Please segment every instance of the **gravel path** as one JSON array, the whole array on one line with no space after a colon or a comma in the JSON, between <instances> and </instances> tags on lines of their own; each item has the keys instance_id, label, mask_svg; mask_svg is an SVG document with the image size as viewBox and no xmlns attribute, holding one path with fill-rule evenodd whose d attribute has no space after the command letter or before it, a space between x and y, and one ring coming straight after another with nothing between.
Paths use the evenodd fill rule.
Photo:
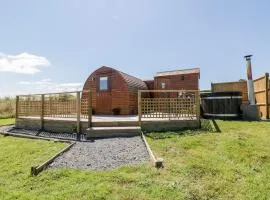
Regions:
<instances>
[{"instance_id":1,"label":"gravel path","mask_svg":"<svg viewBox=\"0 0 270 200\"><path fill-rule=\"evenodd\" d=\"M3 125L5 126L0 126L0 132L4 133L8 132L15 127L13 126L15 125Z\"/></svg>"},{"instance_id":2,"label":"gravel path","mask_svg":"<svg viewBox=\"0 0 270 200\"><path fill-rule=\"evenodd\" d=\"M146 148L140 136L124 138L118 138L100 139L93 142L79 142L74 145L70 150L59 157L49 166L52 167L66 167L78 169L103 170L111 169L115 169L123 165L128 165L133 164L144 163L149 161L149 156Z\"/></svg>"}]
</instances>

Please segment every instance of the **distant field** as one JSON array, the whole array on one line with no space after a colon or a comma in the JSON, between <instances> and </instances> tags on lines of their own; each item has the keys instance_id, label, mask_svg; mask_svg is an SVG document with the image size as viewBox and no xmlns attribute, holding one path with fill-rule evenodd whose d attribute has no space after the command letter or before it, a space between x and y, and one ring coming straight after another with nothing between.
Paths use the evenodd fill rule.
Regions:
<instances>
[{"instance_id":1,"label":"distant field","mask_svg":"<svg viewBox=\"0 0 270 200\"><path fill-rule=\"evenodd\" d=\"M0 118L10 118L15 117L15 98L0 98Z\"/></svg>"},{"instance_id":2,"label":"distant field","mask_svg":"<svg viewBox=\"0 0 270 200\"><path fill-rule=\"evenodd\" d=\"M36 177L30 176L30 167L42 162L64 146L63 144L44 141L32 140L0 136L0 199L65 199L69 200L78 199L82 200L91 199L125 199L144 200L149 199L156 200L170 199L168 200L192 199L270 199L270 122L217 121L222 133L212 133L205 131L191 131L160 133L151 133L146 137L155 154L165 159L165 168L157 170L149 164L145 164L108 171L83 171L67 169L47 169Z\"/></svg>"}]
</instances>

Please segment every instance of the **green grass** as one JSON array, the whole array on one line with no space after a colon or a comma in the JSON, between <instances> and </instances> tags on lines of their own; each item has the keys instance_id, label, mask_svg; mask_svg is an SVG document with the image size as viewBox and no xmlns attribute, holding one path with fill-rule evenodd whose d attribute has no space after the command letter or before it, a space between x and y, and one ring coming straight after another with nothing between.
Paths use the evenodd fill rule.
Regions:
<instances>
[{"instance_id":1,"label":"green grass","mask_svg":"<svg viewBox=\"0 0 270 200\"><path fill-rule=\"evenodd\" d=\"M196 131L189 131L178 134L174 133L160 134L150 134L151 138L157 138L148 140L151 146L158 155L165 158L166 163L165 176L176 189L182 191L185 198L190 199L270 199L270 122L247 122L217 121L222 133L212 133Z\"/></svg>"},{"instance_id":2,"label":"green grass","mask_svg":"<svg viewBox=\"0 0 270 200\"><path fill-rule=\"evenodd\" d=\"M147 138L156 155L165 159L165 168L157 170L149 164L145 164L129 167L123 167L117 170L96 172L65 169L49 169L34 177L30 176L30 166L40 163L61 148L63 144L49 142L8 137L0 137L0 199L127 199L222 199L270 199L270 122L241 122L217 121L222 133L212 133L204 131L191 131L164 133L151 133Z\"/></svg>"},{"instance_id":3,"label":"green grass","mask_svg":"<svg viewBox=\"0 0 270 200\"><path fill-rule=\"evenodd\" d=\"M0 119L0 126L3 125L8 125L16 123L15 122L15 118L7 118L3 119Z\"/></svg>"}]
</instances>

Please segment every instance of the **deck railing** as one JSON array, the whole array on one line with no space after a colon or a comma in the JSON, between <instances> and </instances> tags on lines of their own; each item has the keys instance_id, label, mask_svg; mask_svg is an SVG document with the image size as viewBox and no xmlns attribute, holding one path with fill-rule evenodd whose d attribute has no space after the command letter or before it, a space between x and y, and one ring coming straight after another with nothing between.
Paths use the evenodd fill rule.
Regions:
<instances>
[{"instance_id":1,"label":"deck railing","mask_svg":"<svg viewBox=\"0 0 270 200\"><path fill-rule=\"evenodd\" d=\"M156 119L179 120L187 119L192 120L199 120L200 112L199 91L183 90L140 90L138 96L138 106L139 120L140 122L144 120L150 119L154 120Z\"/></svg>"},{"instance_id":2,"label":"deck railing","mask_svg":"<svg viewBox=\"0 0 270 200\"><path fill-rule=\"evenodd\" d=\"M50 93L44 94L24 95L20 95L16 97L16 118L27 117L39 117L41 120L41 128L43 130L44 118L77 118L77 128L79 132L80 127L80 123L81 119L88 119L88 126L91 126L92 117L91 100L91 91L76 91L74 92ZM81 99L82 94L90 97Z\"/></svg>"}]
</instances>

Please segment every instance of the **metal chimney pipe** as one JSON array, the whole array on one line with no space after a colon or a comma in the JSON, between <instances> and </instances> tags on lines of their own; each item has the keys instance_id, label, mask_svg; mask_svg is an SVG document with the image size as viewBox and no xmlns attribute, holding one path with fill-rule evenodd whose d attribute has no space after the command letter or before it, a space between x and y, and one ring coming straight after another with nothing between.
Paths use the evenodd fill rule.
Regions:
<instances>
[{"instance_id":1,"label":"metal chimney pipe","mask_svg":"<svg viewBox=\"0 0 270 200\"><path fill-rule=\"evenodd\" d=\"M243 57L246 59L247 73L248 82L247 80L248 95L248 98L250 105L255 105L255 101L254 86L252 75L251 59L252 55L248 55Z\"/></svg>"}]
</instances>

